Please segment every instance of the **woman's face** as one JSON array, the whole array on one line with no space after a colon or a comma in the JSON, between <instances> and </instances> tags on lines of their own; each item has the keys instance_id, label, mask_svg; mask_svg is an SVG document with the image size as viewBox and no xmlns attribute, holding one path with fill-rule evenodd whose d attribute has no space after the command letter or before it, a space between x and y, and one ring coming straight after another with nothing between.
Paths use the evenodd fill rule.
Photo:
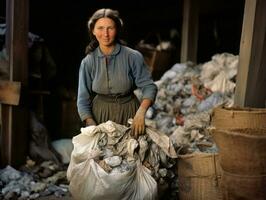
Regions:
<instances>
[{"instance_id":1,"label":"woman's face","mask_svg":"<svg viewBox=\"0 0 266 200\"><path fill-rule=\"evenodd\" d=\"M95 24L93 31L93 35L95 36L98 41L100 46L107 47L113 46L114 45L114 41L117 33L115 22L112 19L108 18L99 18Z\"/></svg>"}]
</instances>

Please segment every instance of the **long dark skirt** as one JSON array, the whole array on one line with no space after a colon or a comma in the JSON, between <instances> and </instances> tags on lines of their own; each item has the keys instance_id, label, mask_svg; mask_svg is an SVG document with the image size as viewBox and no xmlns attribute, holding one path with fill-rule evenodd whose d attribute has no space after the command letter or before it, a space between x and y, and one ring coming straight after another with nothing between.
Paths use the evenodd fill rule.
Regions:
<instances>
[{"instance_id":1,"label":"long dark skirt","mask_svg":"<svg viewBox=\"0 0 266 200\"><path fill-rule=\"evenodd\" d=\"M99 124L107 121L110 120L116 123L128 126L128 119L134 117L136 112L140 105L139 101L136 96L133 94L130 96L119 98L110 98L105 96L97 95L95 97L93 101L92 108L92 110L96 123Z\"/></svg>"}]
</instances>

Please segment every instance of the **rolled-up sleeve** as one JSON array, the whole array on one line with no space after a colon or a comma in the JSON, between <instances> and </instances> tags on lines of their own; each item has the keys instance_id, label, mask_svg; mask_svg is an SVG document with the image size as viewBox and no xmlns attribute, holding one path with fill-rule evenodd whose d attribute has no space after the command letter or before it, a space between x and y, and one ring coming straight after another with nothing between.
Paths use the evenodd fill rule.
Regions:
<instances>
[{"instance_id":1,"label":"rolled-up sleeve","mask_svg":"<svg viewBox=\"0 0 266 200\"><path fill-rule=\"evenodd\" d=\"M82 60L79 71L79 82L78 87L77 106L79 115L82 121L83 121L87 118L92 116L92 98L93 94L92 89L92 82L91 75L89 72L89 67L90 62L86 58Z\"/></svg>"},{"instance_id":2,"label":"rolled-up sleeve","mask_svg":"<svg viewBox=\"0 0 266 200\"><path fill-rule=\"evenodd\" d=\"M136 51L134 55L133 56L133 69L132 67L133 74L135 81L135 85L142 90L142 99L146 99L144 98L150 99L154 102L156 97L157 91L158 90L156 85L154 84L150 71L149 71L147 66L144 61L144 59L141 53L137 51Z\"/></svg>"}]
</instances>

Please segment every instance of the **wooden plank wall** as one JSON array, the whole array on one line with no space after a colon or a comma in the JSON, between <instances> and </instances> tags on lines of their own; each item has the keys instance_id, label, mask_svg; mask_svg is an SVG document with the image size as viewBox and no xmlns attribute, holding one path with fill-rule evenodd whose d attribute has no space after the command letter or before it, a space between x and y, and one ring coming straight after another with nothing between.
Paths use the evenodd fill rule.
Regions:
<instances>
[{"instance_id":1,"label":"wooden plank wall","mask_svg":"<svg viewBox=\"0 0 266 200\"><path fill-rule=\"evenodd\" d=\"M9 81L16 81L21 83L21 90L22 88L20 99L19 106L2 105L2 115L3 131L1 139L1 165L5 165L8 164L14 166L18 166L25 163L28 146L28 114L26 93L28 85L28 18L29 0L6 0L6 16L7 28L6 41L7 51L9 59L8 62L10 69L10 74Z\"/></svg>"},{"instance_id":2,"label":"wooden plank wall","mask_svg":"<svg viewBox=\"0 0 266 200\"><path fill-rule=\"evenodd\" d=\"M239 106L265 108L266 92L265 88L266 84L266 11L266 0L246 0L245 5L242 33L241 39L239 59L239 63L236 86L235 101L235 105Z\"/></svg>"}]
</instances>

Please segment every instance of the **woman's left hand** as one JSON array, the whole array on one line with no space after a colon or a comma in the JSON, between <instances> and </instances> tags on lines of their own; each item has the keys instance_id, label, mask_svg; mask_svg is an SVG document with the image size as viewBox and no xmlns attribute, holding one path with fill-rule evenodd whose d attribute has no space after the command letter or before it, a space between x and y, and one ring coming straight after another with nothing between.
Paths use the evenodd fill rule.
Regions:
<instances>
[{"instance_id":1,"label":"woman's left hand","mask_svg":"<svg viewBox=\"0 0 266 200\"><path fill-rule=\"evenodd\" d=\"M131 130L132 128L132 134L134 138L138 138L139 135L141 135L145 134L145 119L146 109L145 109L141 107L140 106L133 119Z\"/></svg>"}]
</instances>

